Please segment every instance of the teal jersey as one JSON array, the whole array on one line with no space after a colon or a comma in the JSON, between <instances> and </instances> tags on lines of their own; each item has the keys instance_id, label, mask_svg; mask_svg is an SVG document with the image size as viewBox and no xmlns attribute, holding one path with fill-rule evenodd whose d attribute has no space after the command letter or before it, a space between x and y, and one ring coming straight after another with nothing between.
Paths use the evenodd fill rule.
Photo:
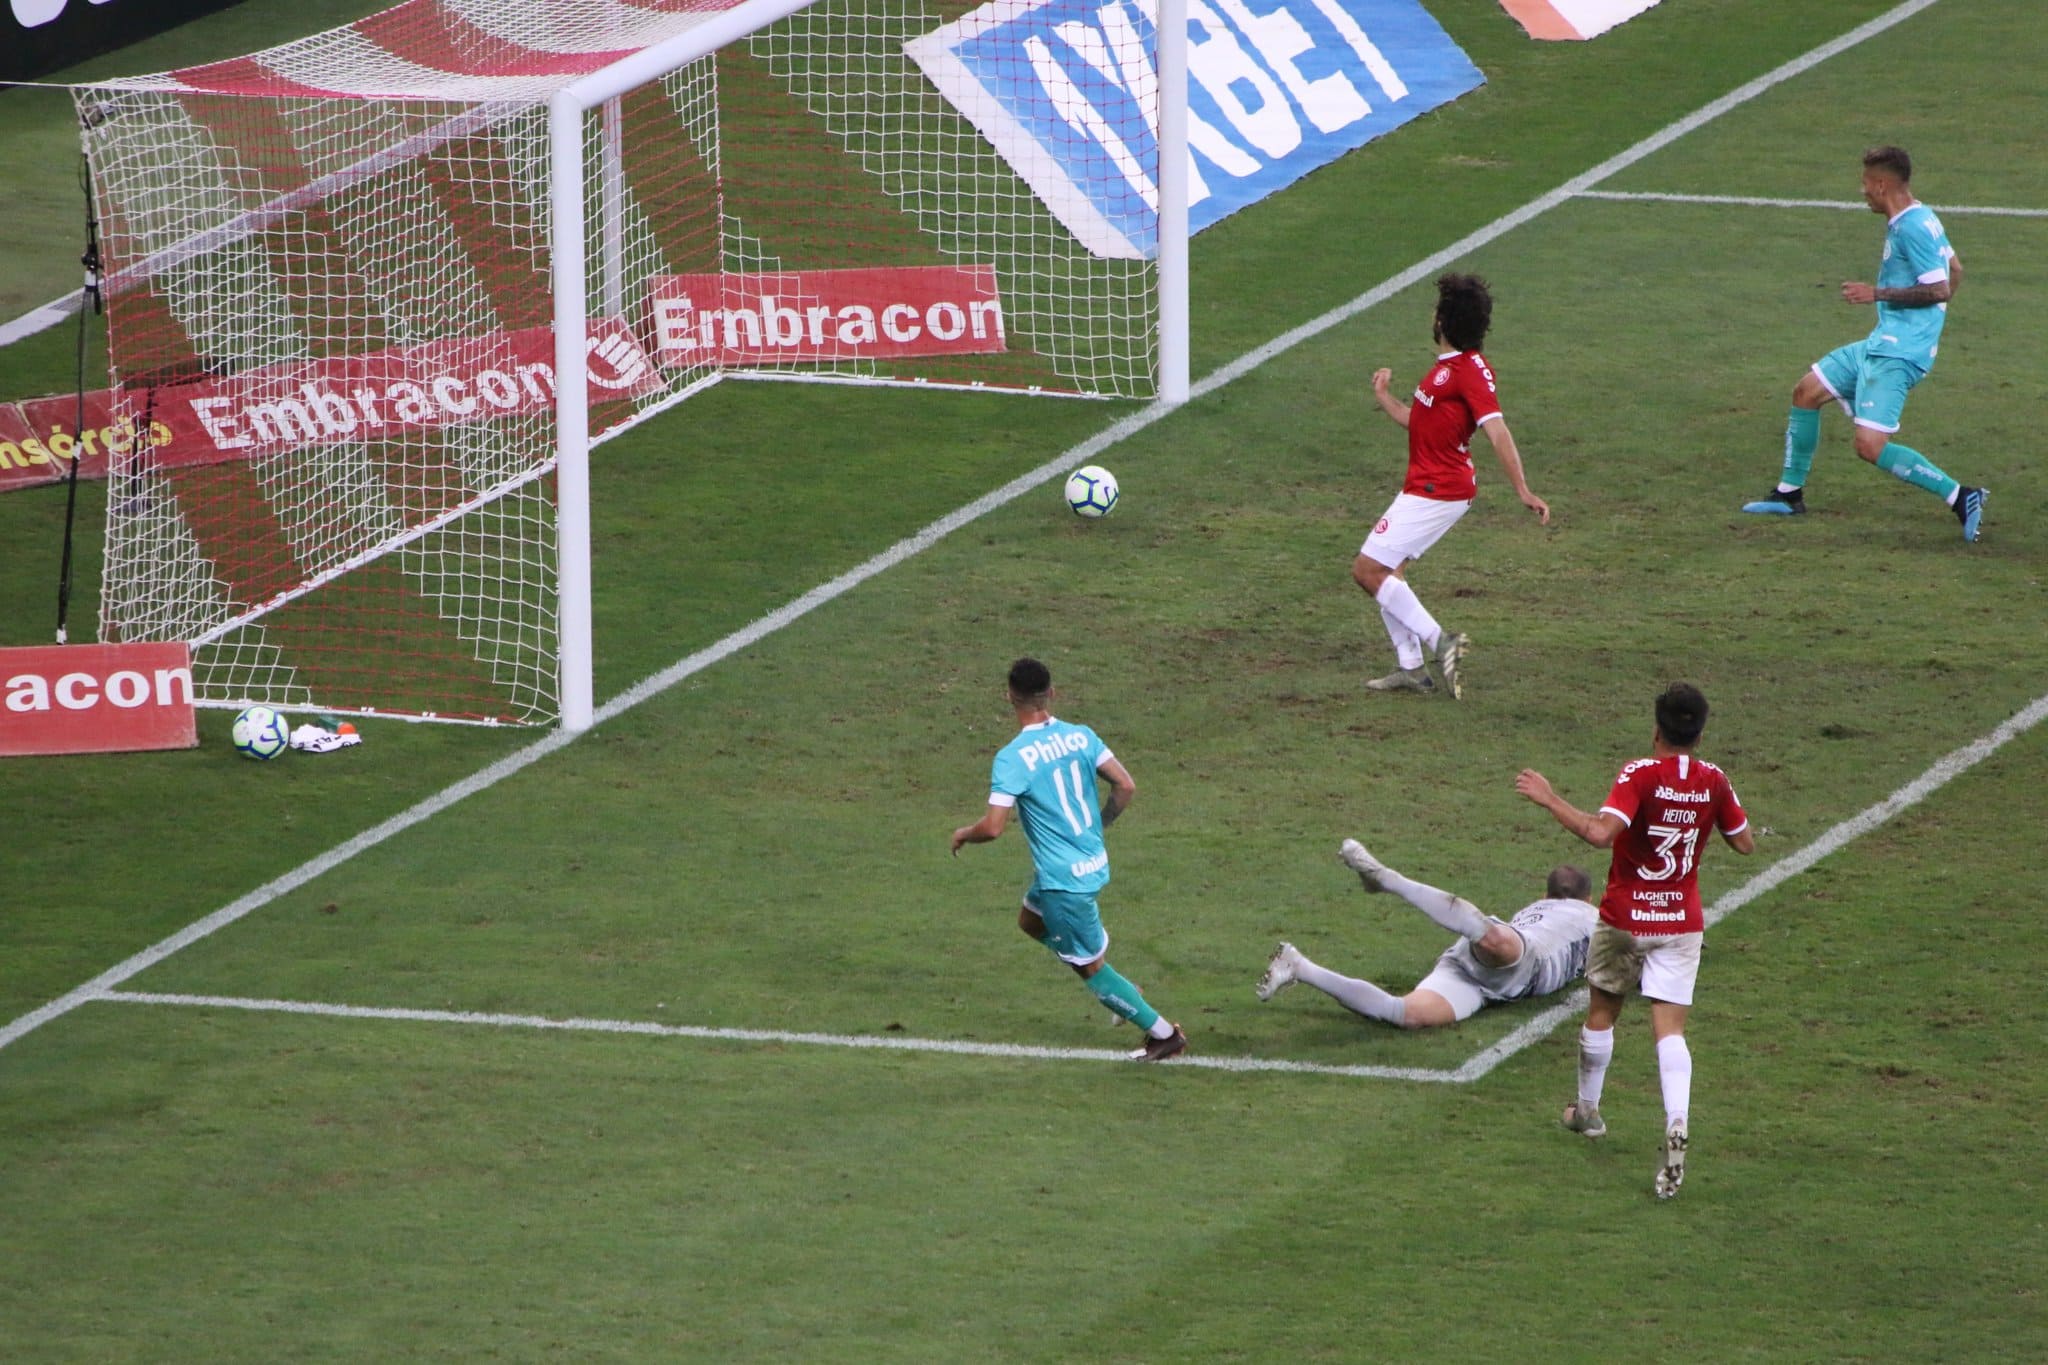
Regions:
<instances>
[{"instance_id":1,"label":"teal jersey","mask_svg":"<svg viewBox=\"0 0 2048 1365\"><path fill-rule=\"evenodd\" d=\"M1949 265L1955 254L1937 216L1925 204L1915 203L1889 221L1877 283L1877 288L1906 288L1949 280ZM1900 358L1924 372L1932 367L1945 320L1946 304L1910 308L1879 301L1877 323L1867 341L1867 355Z\"/></svg>"},{"instance_id":2,"label":"teal jersey","mask_svg":"<svg viewBox=\"0 0 2048 1365\"><path fill-rule=\"evenodd\" d=\"M990 804L1016 807L1036 870L1036 885L1045 889L1093 894L1110 881L1097 788L1096 768L1113 756L1093 730L1053 719L1026 728L997 754L992 765Z\"/></svg>"}]
</instances>

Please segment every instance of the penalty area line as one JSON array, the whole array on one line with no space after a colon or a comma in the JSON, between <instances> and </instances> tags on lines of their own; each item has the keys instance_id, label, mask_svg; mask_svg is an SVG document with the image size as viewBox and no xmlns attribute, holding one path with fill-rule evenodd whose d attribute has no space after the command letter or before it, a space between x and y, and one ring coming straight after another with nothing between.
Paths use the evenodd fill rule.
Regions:
<instances>
[{"instance_id":1,"label":"penalty area line","mask_svg":"<svg viewBox=\"0 0 2048 1365\"><path fill-rule=\"evenodd\" d=\"M651 1022L367 1006L206 995L123 991L98 982L75 993L74 1005L94 1001L362 1019L928 1053L1055 1061L1130 1062L1125 1051L974 1042L955 1040L663 1024ZM1944 755L1919 776L1720 897L1703 915L1708 928L1912 807L2048 718L2047 693L1983 736ZM1502 1063L1548 1037L1558 1026L1583 1012L1589 998L1583 988L1529 1019L1452 1070L1385 1066L1328 1064L1268 1058L1185 1055L1166 1065L1244 1073L1273 1072L1467 1085L1484 1077Z\"/></svg>"},{"instance_id":2,"label":"penalty area line","mask_svg":"<svg viewBox=\"0 0 2048 1365\"><path fill-rule=\"evenodd\" d=\"M218 996L109 990L94 997L101 1002L218 1009L328 1017L691 1039L961 1055L1008 1059L1132 1063L1124 1050L1067 1048L876 1035L840 1034L665 1024L651 1022L385 1007ZM1237 1072L1283 1072L1447 1083L1459 1079L1457 1072L1419 1068L1330 1064L1252 1057L1213 1057L1187 1053L1162 1065Z\"/></svg>"},{"instance_id":3,"label":"penalty area line","mask_svg":"<svg viewBox=\"0 0 2048 1365\"><path fill-rule=\"evenodd\" d=\"M1191 399L1205 396L1440 271L1443 267L1544 214L1723 115L1933 6L1939 0L1909 0L1748 82L1319 317L1304 323L1216 370L1192 387ZM631 687L595 710L596 726L786 626L988 514L1179 411L1181 405L1156 402L1118 420L1095 435L732 634ZM0 1050L83 1004L101 997L142 971L456 803L511 776L571 742L576 737L558 729L178 931L69 992L0 1027Z\"/></svg>"}]
</instances>

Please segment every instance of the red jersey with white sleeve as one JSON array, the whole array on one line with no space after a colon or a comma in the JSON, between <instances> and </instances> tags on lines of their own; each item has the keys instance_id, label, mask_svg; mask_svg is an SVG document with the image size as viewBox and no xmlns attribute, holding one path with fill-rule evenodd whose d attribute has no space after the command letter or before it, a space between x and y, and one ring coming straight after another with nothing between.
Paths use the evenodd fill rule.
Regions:
<instances>
[{"instance_id":1,"label":"red jersey with white sleeve","mask_svg":"<svg viewBox=\"0 0 2048 1365\"><path fill-rule=\"evenodd\" d=\"M1501 418L1494 375L1480 351L1445 352L1418 384L1414 392L1408 427L1409 460L1404 493L1441 501L1468 501L1476 495L1476 480L1468 444L1482 422Z\"/></svg>"},{"instance_id":2,"label":"red jersey with white sleeve","mask_svg":"<svg viewBox=\"0 0 2048 1365\"><path fill-rule=\"evenodd\" d=\"M1745 829L1749 821L1728 778L1716 765L1686 754L1637 759L1622 768L1600 812L1616 815L1627 824L1613 845L1609 879L1600 907L1602 921L1638 935L1663 935L1703 931L1704 925L1697 885L1697 864L1713 832L1733 836Z\"/></svg>"}]
</instances>

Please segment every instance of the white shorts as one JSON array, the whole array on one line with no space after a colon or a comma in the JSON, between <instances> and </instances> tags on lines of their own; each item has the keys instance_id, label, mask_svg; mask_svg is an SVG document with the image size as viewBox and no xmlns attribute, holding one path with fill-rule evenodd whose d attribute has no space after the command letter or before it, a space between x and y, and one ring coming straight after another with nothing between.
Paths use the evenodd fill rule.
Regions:
<instances>
[{"instance_id":1,"label":"white shorts","mask_svg":"<svg viewBox=\"0 0 2048 1365\"><path fill-rule=\"evenodd\" d=\"M1450 1004L1456 1021L1468 1019L1487 1003L1508 1001L1529 995L1534 975L1535 960L1527 950L1515 965L1499 968L1487 967L1473 955L1471 942L1462 938L1441 954L1436 965L1415 989L1433 991Z\"/></svg>"},{"instance_id":2,"label":"white shorts","mask_svg":"<svg viewBox=\"0 0 2048 1365\"><path fill-rule=\"evenodd\" d=\"M1399 569L1406 560L1418 559L1444 535L1469 509L1471 501L1445 501L1401 493L1395 498L1360 548L1360 554L1389 569Z\"/></svg>"},{"instance_id":3,"label":"white shorts","mask_svg":"<svg viewBox=\"0 0 2048 1365\"><path fill-rule=\"evenodd\" d=\"M1638 988L1647 999L1685 1006L1691 1006L1704 943L1701 932L1639 936L1603 922L1595 928L1586 970L1587 982L1613 995L1627 996Z\"/></svg>"},{"instance_id":4,"label":"white shorts","mask_svg":"<svg viewBox=\"0 0 2048 1365\"><path fill-rule=\"evenodd\" d=\"M1414 989L1431 991L1445 1000L1452 1007L1454 1020L1461 1022L1471 1017L1485 1004L1486 995L1464 963L1455 960L1446 952L1426 977Z\"/></svg>"}]
</instances>

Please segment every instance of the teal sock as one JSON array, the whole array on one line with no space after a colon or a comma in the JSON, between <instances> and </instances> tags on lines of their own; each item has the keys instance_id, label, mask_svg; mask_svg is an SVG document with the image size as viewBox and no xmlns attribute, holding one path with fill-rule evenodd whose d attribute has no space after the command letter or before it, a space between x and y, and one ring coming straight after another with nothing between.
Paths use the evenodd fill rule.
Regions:
<instances>
[{"instance_id":1,"label":"teal sock","mask_svg":"<svg viewBox=\"0 0 2048 1365\"><path fill-rule=\"evenodd\" d=\"M1784 464L1780 484L1784 489L1802 489L1808 477L1818 442L1821 415L1819 410L1795 406L1790 409L1787 422Z\"/></svg>"},{"instance_id":2,"label":"teal sock","mask_svg":"<svg viewBox=\"0 0 2048 1365\"><path fill-rule=\"evenodd\" d=\"M1880 453L1876 466L1921 489L1929 492L1953 504L1959 484L1916 450L1892 441Z\"/></svg>"},{"instance_id":3,"label":"teal sock","mask_svg":"<svg viewBox=\"0 0 2048 1365\"><path fill-rule=\"evenodd\" d=\"M1148 1032L1161 1016L1144 999L1136 986L1105 962L1094 975L1086 978L1086 985L1106 1008Z\"/></svg>"}]
</instances>

